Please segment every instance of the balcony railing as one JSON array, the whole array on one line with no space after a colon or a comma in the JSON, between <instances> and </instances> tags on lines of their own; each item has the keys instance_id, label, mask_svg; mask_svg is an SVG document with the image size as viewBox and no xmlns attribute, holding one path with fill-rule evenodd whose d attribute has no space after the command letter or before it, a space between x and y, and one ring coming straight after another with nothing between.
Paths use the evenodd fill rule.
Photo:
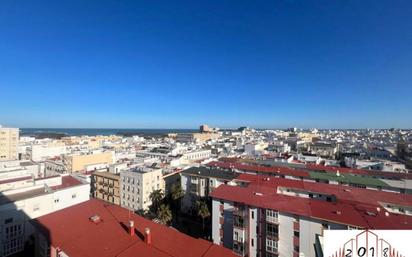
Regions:
<instances>
[{"instance_id":1,"label":"balcony railing","mask_svg":"<svg viewBox=\"0 0 412 257\"><path fill-rule=\"evenodd\" d=\"M266 232L266 237L267 237L273 240L278 240L279 238L279 234L274 232Z\"/></svg>"}]
</instances>

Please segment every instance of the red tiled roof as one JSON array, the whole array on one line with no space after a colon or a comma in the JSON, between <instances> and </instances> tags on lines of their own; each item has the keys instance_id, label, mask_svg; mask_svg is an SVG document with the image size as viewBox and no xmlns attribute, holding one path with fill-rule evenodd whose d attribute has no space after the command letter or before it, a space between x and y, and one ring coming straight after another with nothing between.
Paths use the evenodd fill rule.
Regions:
<instances>
[{"instance_id":1,"label":"red tiled roof","mask_svg":"<svg viewBox=\"0 0 412 257\"><path fill-rule=\"evenodd\" d=\"M400 194L334 185L308 182L270 177L270 180L266 180L265 177L247 174L242 174L237 178L250 182L247 187L222 185L214 190L211 194L212 197L241 203L262 208L267 208L302 216L315 218L332 222L350 225L364 228L387 229L401 229L412 228L412 216L391 214L386 218L383 208L378 202L385 202L402 205L412 206L412 195ZM338 200L335 202L331 202L285 195L277 193L277 186L285 187L326 194L335 195ZM372 210L377 216L371 216L366 214L366 210ZM377 207L381 207L382 211L377 213ZM257 196L256 192L262 194Z\"/></svg>"},{"instance_id":2,"label":"red tiled roof","mask_svg":"<svg viewBox=\"0 0 412 257\"><path fill-rule=\"evenodd\" d=\"M327 171L336 172L338 169L340 173L348 173L364 175L375 176L375 177L388 178L408 179L412 179L412 173L404 173L392 172L378 171L359 169L352 168L338 167L320 165L312 164L306 164L306 168L311 170L320 171Z\"/></svg>"},{"instance_id":3,"label":"red tiled roof","mask_svg":"<svg viewBox=\"0 0 412 257\"><path fill-rule=\"evenodd\" d=\"M294 168L273 166L269 167L265 166L248 164L237 161L226 160L224 161L214 161L207 164L208 166L212 166L224 168L233 168L247 171L265 173L270 173L293 176L298 177L310 177L307 170L318 171L323 171L336 172L339 170L340 173L349 173L357 175L364 175L373 177L386 178L408 179L412 179L412 173L403 173L389 172L366 170L360 169L356 169L341 167L328 166L313 164L305 164L305 170L301 169L299 170Z\"/></svg>"},{"instance_id":4,"label":"red tiled roof","mask_svg":"<svg viewBox=\"0 0 412 257\"><path fill-rule=\"evenodd\" d=\"M50 187L54 190L56 190L61 189L78 185L82 184L82 182L81 182L75 178L71 176L62 176L62 184L60 185Z\"/></svg>"},{"instance_id":5,"label":"red tiled roof","mask_svg":"<svg viewBox=\"0 0 412 257\"><path fill-rule=\"evenodd\" d=\"M215 161L207 163L208 166L214 167L229 168L241 170L246 171L264 173L269 173L283 175L288 175L298 177L310 177L308 172L307 171L291 169L292 168L280 167L270 167L254 165L244 164L240 163L222 162L218 162Z\"/></svg>"},{"instance_id":6,"label":"red tiled roof","mask_svg":"<svg viewBox=\"0 0 412 257\"><path fill-rule=\"evenodd\" d=\"M202 239L196 239L160 224L154 223L130 212L118 206L108 204L95 198L88 201L39 218L36 220L32 221L37 227L41 227L44 231L48 231L51 245L58 247L70 256L93 257L97 256L102 257L116 256L123 257L141 256L162 257L199 257L236 256L230 251ZM139 235L142 235L146 227L150 228L152 241L150 245L145 244ZM128 234L123 225L127 225L129 220L133 220L136 228L136 235L132 237ZM97 224L90 222L89 218L94 215L98 215L102 221Z\"/></svg>"}]
</instances>

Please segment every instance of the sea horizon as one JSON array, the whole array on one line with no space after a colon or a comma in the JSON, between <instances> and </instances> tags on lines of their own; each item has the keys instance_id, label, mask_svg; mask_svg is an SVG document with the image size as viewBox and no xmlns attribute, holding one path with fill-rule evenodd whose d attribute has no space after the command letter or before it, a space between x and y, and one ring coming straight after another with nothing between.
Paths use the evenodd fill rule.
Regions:
<instances>
[{"instance_id":1,"label":"sea horizon","mask_svg":"<svg viewBox=\"0 0 412 257\"><path fill-rule=\"evenodd\" d=\"M191 133L199 130L197 129L162 129L150 128L152 129L144 128L127 129L117 128L19 128L21 133L20 134L24 136L34 136L45 135L49 134L52 135L77 136L83 135L87 136L106 135L159 135L163 135L171 133Z\"/></svg>"}]
</instances>

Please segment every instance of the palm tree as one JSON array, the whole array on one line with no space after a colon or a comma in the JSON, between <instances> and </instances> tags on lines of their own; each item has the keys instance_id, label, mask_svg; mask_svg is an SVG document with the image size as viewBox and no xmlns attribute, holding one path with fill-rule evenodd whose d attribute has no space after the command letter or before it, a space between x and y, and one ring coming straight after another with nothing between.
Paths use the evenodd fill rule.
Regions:
<instances>
[{"instance_id":1,"label":"palm tree","mask_svg":"<svg viewBox=\"0 0 412 257\"><path fill-rule=\"evenodd\" d=\"M157 217L160 221L160 222L164 224L168 224L172 219L172 213L168 205L162 204L161 204L157 213Z\"/></svg>"},{"instance_id":2,"label":"palm tree","mask_svg":"<svg viewBox=\"0 0 412 257\"><path fill-rule=\"evenodd\" d=\"M171 188L171 196L174 201L180 200L184 195L184 193L185 193L180 184L173 184Z\"/></svg>"},{"instance_id":3,"label":"palm tree","mask_svg":"<svg viewBox=\"0 0 412 257\"><path fill-rule=\"evenodd\" d=\"M149 197L152 203L151 208L154 213L156 213L158 210L158 208L164 197L164 195L161 189L157 189L159 190L155 190L150 193Z\"/></svg>"},{"instance_id":4,"label":"palm tree","mask_svg":"<svg viewBox=\"0 0 412 257\"><path fill-rule=\"evenodd\" d=\"M209 217L210 216L210 212L206 203L207 202L202 201L198 201L196 202L198 210L197 213L202 219L203 230L204 232L204 219Z\"/></svg>"},{"instance_id":5,"label":"palm tree","mask_svg":"<svg viewBox=\"0 0 412 257\"><path fill-rule=\"evenodd\" d=\"M173 184L171 188L171 199L172 199L174 203L173 205L175 210L175 214L177 218L177 212L180 207L181 202L181 198L183 197L185 193L180 184Z\"/></svg>"}]
</instances>

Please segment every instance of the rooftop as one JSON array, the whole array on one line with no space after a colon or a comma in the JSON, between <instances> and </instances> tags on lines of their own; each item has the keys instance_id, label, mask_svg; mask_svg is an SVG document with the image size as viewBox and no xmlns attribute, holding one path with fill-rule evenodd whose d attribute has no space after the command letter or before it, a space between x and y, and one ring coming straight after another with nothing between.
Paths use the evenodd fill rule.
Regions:
<instances>
[{"instance_id":1,"label":"rooftop","mask_svg":"<svg viewBox=\"0 0 412 257\"><path fill-rule=\"evenodd\" d=\"M212 167L192 167L183 171L180 173L188 175L205 177L209 177L227 180L231 180L237 177L239 174L233 171L230 171Z\"/></svg>"},{"instance_id":2,"label":"rooftop","mask_svg":"<svg viewBox=\"0 0 412 257\"><path fill-rule=\"evenodd\" d=\"M345 186L308 182L270 177L269 181L263 176L259 176L247 174L241 174L238 179L251 182L245 187L237 186L221 185L210 194L214 198L237 202L266 209L266 208L331 222L364 228L383 229L412 229L412 216L402 215L391 213L386 217L385 211L381 204L383 202L405 206L412 206L412 196L410 195L393 193L349 187ZM336 196L336 201L331 202L282 194L277 191L278 187L282 187L303 190L309 192L317 192ZM374 215L367 214L372 212Z\"/></svg>"},{"instance_id":3,"label":"rooftop","mask_svg":"<svg viewBox=\"0 0 412 257\"><path fill-rule=\"evenodd\" d=\"M111 173L109 172L101 172L97 171L92 173L93 176L98 176L112 179L117 180L121 179L120 178L120 175Z\"/></svg>"},{"instance_id":4,"label":"rooftop","mask_svg":"<svg viewBox=\"0 0 412 257\"><path fill-rule=\"evenodd\" d=\"M36 186L30 187L24 188L24 190L18 189L17 193L1 194L0 199L0 205L18 201L39 196L44 195L49 193L44 186L40 185ZM62 177L62 181L61 185L60 185L49 187L53 190L59 190L79 185L82 185L83 183L71 176L67 175L63 176Z\"/></svg>"},{"instance_id":5,"label":"rooftop","mask_svg":"<svg viewBox=\"0 0 412 257\"><path fill-rule=\"evenodd\" d=\"M229 169L237 169L245 171L264 173L296 177L297 178L305 178L329 180L347 183L360 184L368 186L393 187L378 178L398 179L409 178L411 174L388 172L380 172L365 170L353 169L337 167L317 165L306 165L306 169L296 169L288 167L278 167L272 166L270 167L253 164L248 164L236 162L210 162L206 165L213 167L219 167ZM341 176L336 176L335 173L339 170Z\"/></svg>"},{"instance_id":6,"label":"rooftop","mask_svg":"<svg viewBox=\"0 0 412 257\"><path fill-rule=\"evenodd\" d=\"M127 210L115 205L111 205L96 199L90 200L76 205L41 217L31 222L49 236L50 242L54 247L58 247L71 257L93 257L97 256L102 257L117 256L122 257L137 256L170 257L210 257L225 256L230 257L235 256L230 250L201 239L196 239L188 236L178 231L153 222L135 214L131 213ZM126 231L129 220L133 220L135 225L136 235L132 236ZM150 228L151 238L151 244L146 244L143 239L144 228ZM90 221L90 217L99 215L101 222L96 224Z\"/></svg>"},{"instance_id":7,"label":"rooftop","mask_svg":"<svg viewBox=\"0 0 412 257\"><path fill-rule=\"evenodd\" d=\"M383 187L389 187L391 186L382 181L378 179L372 177L366 176L355 175L347 173L345 174L340 174L338 177L335 173L329 172L309 172L311 178L316 179L324 180L342 182L340 183L355 184L361 184L366 186Z\"/></svg>"}]
</instances>

